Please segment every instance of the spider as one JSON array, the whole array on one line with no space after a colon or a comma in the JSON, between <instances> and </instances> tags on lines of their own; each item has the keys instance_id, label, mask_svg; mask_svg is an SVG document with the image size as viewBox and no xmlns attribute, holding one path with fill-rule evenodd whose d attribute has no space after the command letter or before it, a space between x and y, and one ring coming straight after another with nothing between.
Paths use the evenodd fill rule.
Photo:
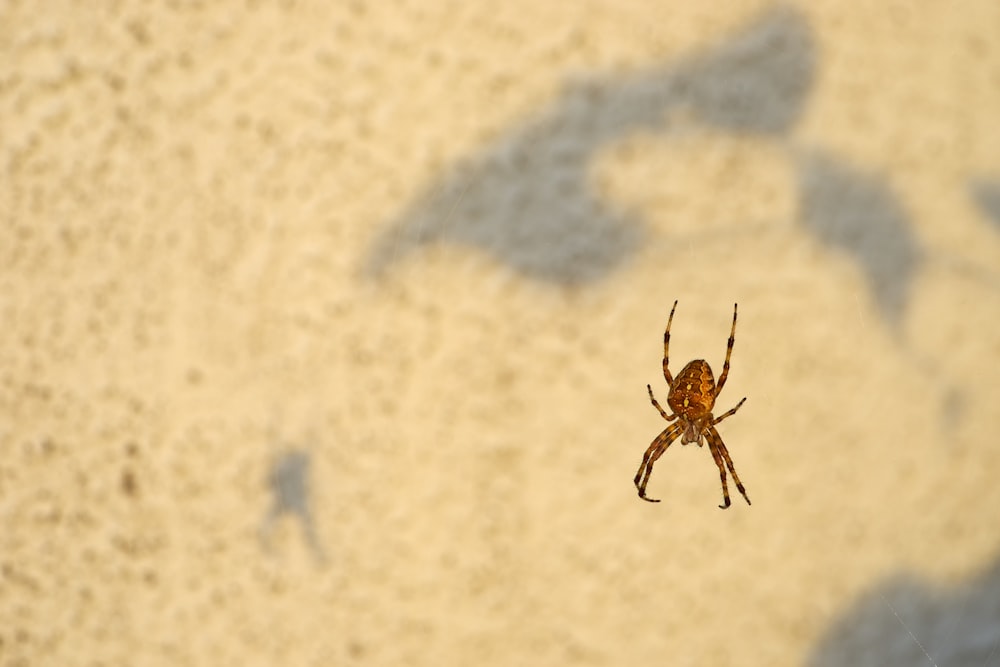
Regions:
<instances>
[{"instance_id":1,"label":"spider","mask_svg":"<svg viewBox=\"0 0 1000 667\"><path fill-rule=\"evenodd\" d=\"M731 505L727 484L726 466L730 471L738 489L750 506L750 501L735 469L727 449L715 425L737 412L746 400L746 396L734 407L718 417L713 417L712 408L726 381L729 372L737 315L737 305L734 303L734 316L722 372L716 385L710 365L704 360L690 361L674 379L668 369L670 329L677 301L671 309L664 337L663 373L669 387L667 402L673 413L668 415L659 404L653 394L651 386L647 384L647 388L652 404L666 421L679 420L664 430L655 438L646 451L634 480L640 498L650 502L660 502L646 496L646 488L654 463L678 436L682 436L681 445L696 443L701 447L705 438L721 475L724 504L718 507L725 509Z\"/></svg>"}]
</instances>

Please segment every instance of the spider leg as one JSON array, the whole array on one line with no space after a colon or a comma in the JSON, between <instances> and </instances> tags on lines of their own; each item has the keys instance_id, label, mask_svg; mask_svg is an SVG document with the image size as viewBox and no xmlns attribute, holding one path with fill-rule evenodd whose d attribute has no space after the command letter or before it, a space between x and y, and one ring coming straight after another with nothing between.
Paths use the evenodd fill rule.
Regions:
<instances>
[{"instance_id":1,"label":"spider leg","mask_svg":"<svg viewBox=\"0 0 1000 667\"><path fill-rule=\"evenodd\" d=\"M715 440L710 435L707 439L714 461L719 469L724 499L724 504L719 506L722 510L728 508L731 504L727 483L726 470L722 455Z\"/></svg>"},{"instance_id":2,"label":"spider leg","mask_svg":"<svg viewBox=\"0 0 1000 667\"><path fill-rule=\"evenodd\" d=\"M664 376L668 385L669 386L673 384L673 377L668 369L669 357L670 328L675 309L678 302L675 300L669 316L668 321L664 335L664 355L662 365Z\"/></svg>"},{"instance_id":3,"label":"spider leg","mask_svg":"<svg viewBox=\"0 0 1000 667\"><path fill-rule=\"evenodd\" d=\"M726 418L733 415L742 405L745 402L746 398L745 396L736 406L720 416L712 420L711 425L714 425L720 422Z\"/></svg>"},{"instance_id":4,"label":"spider leg","mask_svg":"<svg viewBox=\"0 0 1000 667\"><path fill-rule=\"evenodd\" d=\"M664 411L655 398L652 393L651 386L647 383L647 387L649 394L650 399L653 405L659 412L664 419L668 421L672 421L677 418L676 414L669 415Z\"/></svg>"},{"instance_id":5,"label":"spider leg","mask_svg":"<svg viewBox=\"0 0 1000 667\"><path fill-rule=\"evenodd\" d=\"M715 390L715 397L719 395L726 381L730 367L730 360L735 338L735 329L737 317L737 304L734 304L734 314L730 337L727 343L727 350L724 365Z\"/></svg>"},{"instance_id":6,"label":"spider leg","mask_svg":"<svg viewBox=\"0 0 1000 667\"><path fill-rule=\"evenodd\" d=\"M729 471L732 475L738 489L745 499L748 505L752 504L735 470L734 464L722 439L717 430L713 426L709 428L709 436L710 442L714 439L718 451L724 459ZM726 493L726 505L730 504Z\"/></svg>"},{"instance_id":7,"label":"spider leg","mask_svg":"<svg viewBox=\"0 0 1000 667\"><path fill-rule=\"evenodd\" d=\"M679 422L668 427L655 438L646 451L641 464L633 480L637 488L639 497L650 502L659 502L658 499L648 498L645 494L645 489L648 483L653 464L676 438L683 429L683 425Z\"/></svg>"}]
</instances>

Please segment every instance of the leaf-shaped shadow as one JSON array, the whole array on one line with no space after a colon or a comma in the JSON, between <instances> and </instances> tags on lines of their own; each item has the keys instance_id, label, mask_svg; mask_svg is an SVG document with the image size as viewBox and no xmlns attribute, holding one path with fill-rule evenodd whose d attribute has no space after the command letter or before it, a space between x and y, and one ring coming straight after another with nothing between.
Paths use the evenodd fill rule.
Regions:
<instances>
[{"instance_id":1,"label":"leaf-shaped shadow","mask_svg":"<svg viewBox=\"0 0 1000 667\"><path fill-rule=\"evenodd\" d=\"M487 253L525 277L571 287L601 279L635 253L645 234L643 224L603 201L589 180L589 167L599 151L639 130L669 131L667 119L672 111L685 110L696 120L734 133L785 134L799 117L814 76L814 37L804 17L792 9L780 8L769 11L721 45L683 61L633 72L591 78L568 85L562 95L548 108L477 153L457 163L385 227L368 256L364 273L376 277L409 251L426 244L445 243L469 246Z\"/></svg>"},{"instance_id":2,"label":"leaf-shaped shadow","mask_svg":"<svg viewBox=\"0 0 1000 667\"><path fill-rule=\"evenodd\" d=\"M854 168L826 153L815 151L799 153L798 172L800 183L800 222L820 241L843 251L859 265L883 315L898 333L912 286L912 280L925 256L911 232L909 216L884 179L875 174Z\"/></svg>"},{"instance_id":3,"label":"leaf-shaped shadow","mask_svg":"<svg viewBox=\"0 0 1000 667\"><path fill-rule=\"evenodd\" d=\"M966 583L951 589L940 589L909 576L896 576L860 597L857 602L830 626L807 663L811 667L923 665L931 663L949 667L995 665L1000 658L1000 562L996 562L988 571Z\"/></svg>"}]
</instances>

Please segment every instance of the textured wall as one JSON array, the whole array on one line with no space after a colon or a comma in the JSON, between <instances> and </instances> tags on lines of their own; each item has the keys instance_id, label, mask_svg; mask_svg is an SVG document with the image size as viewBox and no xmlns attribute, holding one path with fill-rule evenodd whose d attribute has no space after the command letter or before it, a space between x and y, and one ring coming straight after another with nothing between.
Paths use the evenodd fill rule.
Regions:
<instances>
[{"instance_id":1,"label":"textured wall","mask_svg":"<svg viewBox=\"0 0 1000 667\"><path fill-rule=\"evenodd\" d=\"M913 665L1000 665L1000 381L1000 5L995 0L907 3L616 2L572 3L63 3L6 2L0 6L0 657L2 665ZM721 512L718 474L708 450L674 444L657 463L648 490L661 504L639 502L631 481L645 448L665 425L645 397L647 381L664 400L661 335L674 299L673 369L702 356L720 370L734 301L741 305L732 369L719 406L748 402L720 428L752 500Z\"/></svg>"}]
</instances>

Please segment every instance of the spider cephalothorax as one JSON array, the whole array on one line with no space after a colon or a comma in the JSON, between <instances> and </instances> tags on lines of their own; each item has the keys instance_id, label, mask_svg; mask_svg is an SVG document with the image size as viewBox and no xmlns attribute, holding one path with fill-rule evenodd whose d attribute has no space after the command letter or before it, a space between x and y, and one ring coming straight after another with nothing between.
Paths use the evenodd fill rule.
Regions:
<instances>
[{"instance_id":1,"label":"spider cephalothorax","mask_svg":"<svg viewBox=\"0 0 1000 667\"><path fill-rule=\"evenodd\" d=\"M688 363L674 379L668 369L670 328L677 303L676 300L670 313L664 336L663 374L669 386L667 402L672 411L668 416L653 396L651 386L647 385L650 401L667 422L676 421L657 436L646 451L634 480L640 498L652 502L660 502L646 496L645 491L654 463L679 435L682 445L696 443L701 447L706 439L720 473L724 498L723 510L731 505L727 486L726 469L731 473L738 489L749 505L749 499L735 469L727 449L715 427L718 423L735 413L745 401L745 397L733 408L716 418L712 413L715 402L727 379L734 340L737 311L735 304L733 322L722 373L716 385L710 365L705 360L695 360Z\"/></svg>"}]
</instances>

